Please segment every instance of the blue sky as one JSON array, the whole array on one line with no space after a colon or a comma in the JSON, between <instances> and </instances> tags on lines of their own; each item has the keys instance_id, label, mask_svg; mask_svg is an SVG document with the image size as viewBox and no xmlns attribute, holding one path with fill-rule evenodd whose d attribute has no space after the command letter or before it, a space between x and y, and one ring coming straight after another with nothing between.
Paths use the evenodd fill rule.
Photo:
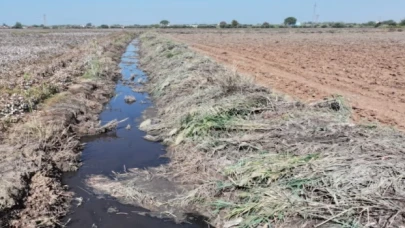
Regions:
<instances>
[{"instance_id":1,"label":"blue sky","mask_svg":"<svg viewBox=\"0 0 405 228\"><path fill-rule=\"evenodd\" d=\"M0 23L13 24L17 21L27 24L42 24L44 13L47 17L48 25L57 24L83 24L90 22L97 25L102 24L146 24L157 23L163 19L169 20L172 24L193 23L217 23L222 20L229 21L236 18L240 23L261 23L265 21L272 23L281 23L287 16L296 16L300 22L312 20L314 2L317 2L318 7L319 21L330 21L361 22L392 19L400 20L405 18L405 0L248 0L139 0L40 0L36 1L30 0L0 0Z\"/></svg>"}]
</instances>

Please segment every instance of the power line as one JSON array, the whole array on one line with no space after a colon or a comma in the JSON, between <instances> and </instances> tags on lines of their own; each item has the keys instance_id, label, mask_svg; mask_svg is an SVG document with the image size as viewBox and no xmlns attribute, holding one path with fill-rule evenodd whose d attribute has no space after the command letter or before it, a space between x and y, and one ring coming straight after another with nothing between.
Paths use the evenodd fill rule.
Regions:
<instances>
[{"instance_id":1,"label":"power line","mask_svg":"<svg viewBox=\"0 0 405 228\"><path fill-rule=\"evenodd\" d=\"M313 23L316 24L317 22L317 3L315 2L313 10Z\"/></svg>"}]
</instances>

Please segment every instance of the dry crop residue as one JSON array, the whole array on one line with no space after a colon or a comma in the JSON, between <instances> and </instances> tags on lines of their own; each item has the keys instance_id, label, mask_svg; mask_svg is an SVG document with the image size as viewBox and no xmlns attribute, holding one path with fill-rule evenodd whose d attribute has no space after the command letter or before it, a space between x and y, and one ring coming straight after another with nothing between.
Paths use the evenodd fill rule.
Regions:
<instances>
[{"instance_id":1,"label":"dry crop residue","mask_svg":"<svg viewBox=\"0 0 405 228\"><path fill-rule=\"evenodd\" d=\"M124 32L98 36L91 33L86 39L79 41L75 40L84 33L66 32L65 38L57 39L49 39L54 36L62 36L60 32L44 36L38 31L26 31L15 34L0 34L4 36L19 36L19 41L24 41L21 48L28 51L20 52L19 43L15 43L17 52L22 55L13 62L2 62L6 68L2 68L1 74L0 123L1 132L0 141L0 227L48 227L57 225L60 219L68 210L71 193L66 192L60 181L61 172L76 170L79 165L81 144L79 140L80 135L93 134L106 129L98 124L98 114L102 109L102 104L108 101L112 94L115 84L114 80L120 75L117 64L128 42L132 39L133 35ZM31 56L26 54L30 49L30 44L36 44L48 41L51 48L39 57L35 54ZM71 41L74 46L65 48ZM32 53L37 53L35 46ZM37 41L38 37L45 41ZM5 49L10 48L6 45Z\"/></svg>"},{"instance_id":2,"label":"dry crop residue","mask_svg":"<svg viewBox=\"0 0 405 228\"><path fill-rule=\"evenodd\" d=\"M321 29L307 34L297 33L292 30L284 33L268 32L227 32L203 33L193 32L186 34L172 34L176 39L191 45L195 49L229 66L234 66L239 70L252 76L260 83L298 98L305 100L313 100L336 94L341 95L348 99L354 110L354 118L358 121L378 121L405 129L405 75L405 37L403 32L381 32L375 33L371 30L365 33L352 33L335 30L333 34Z\"/></svg>"},{"instance_id":3,"label":"dry crop residue","mask_svg":"<svg viewBox=\"0 0 405 228\"><path fill-rule=\"evenodd\" d=\"M15 122L22 117L24 113L36 108L37 104L57 92L57 89L66 89L66 86L70 84L72 78L69 73L75 66L74 61L78 61L76 57L82 55L83 50L73 48L82 45L90 44L94 39L101 38L112 32L75 31L62 31L52 32L40 30L8 30L0 32L0 118L6 117L9 122ZM80 60L83 64L90 60L83 56ZM5 126L4 120L0 125L0 130L4 130Z\"/></svg>"}]
</instances>

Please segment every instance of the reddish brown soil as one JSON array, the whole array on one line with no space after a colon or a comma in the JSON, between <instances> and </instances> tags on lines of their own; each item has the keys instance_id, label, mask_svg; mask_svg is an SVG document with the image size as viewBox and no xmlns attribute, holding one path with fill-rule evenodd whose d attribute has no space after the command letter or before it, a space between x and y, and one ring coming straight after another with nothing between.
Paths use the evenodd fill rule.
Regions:
<instances>
[{"instance_id":1,"label":"reddish brown soil","mask_svg":"<svg viewBox=\"0 0 405 228\"><path fill-rule=\"evenodd\" d=\"M316 33L312 34L288 33L239 33L216 33L170 34L176 39L188 43L195 49L229 66L234 66L242 72L252 76L260 83L297 98L307 101L318 99L333 95L342 95L349 101L354 111L353 118L358 121L375 121L405 129L405 76L405 34L401 32L357 33Z\"/></svg>"}]
</instances>

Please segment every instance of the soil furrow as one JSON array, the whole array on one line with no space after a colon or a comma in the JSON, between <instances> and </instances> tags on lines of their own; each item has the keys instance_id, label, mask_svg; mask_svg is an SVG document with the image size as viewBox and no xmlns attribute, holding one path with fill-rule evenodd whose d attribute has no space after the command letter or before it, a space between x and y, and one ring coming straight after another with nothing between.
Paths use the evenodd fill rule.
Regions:
<instances>
[{"instance_id":1,"label":"soil furrow","mask_svg":"<svg viewBox=\"0 0 405 228\"><path fill-rule=\"evenodd\" d=\"M404 46L404 41L399 34L367 34L367 38L357 34L270 34L218 34L212 33L207 35L193 34L171 34L175 39L190 44L194 49L206 54L231 67L235 67L242 72L253 77L262 84L306 101L314 100L337 94L344 96L354 108L354 119L358 121L377 121L404 129L405 125L402 120L405 116L405 104L403 86L405 81L400 77L405 71L400 60L405 56L399 49Z\"/></svg>"}]
</instances>

